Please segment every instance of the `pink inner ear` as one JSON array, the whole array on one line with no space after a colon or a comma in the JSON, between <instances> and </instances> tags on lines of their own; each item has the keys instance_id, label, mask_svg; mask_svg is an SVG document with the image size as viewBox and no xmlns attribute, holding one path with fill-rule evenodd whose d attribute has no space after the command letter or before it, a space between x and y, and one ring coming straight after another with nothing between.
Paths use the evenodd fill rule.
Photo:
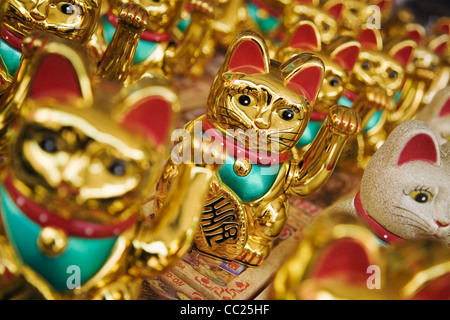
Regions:
<instances>
[{"instance_id":1,"label":"pink inner ear","mask_svg":"<svg viewBox=\"0 0 450 320\"><path fill-rule=\"evenodd\" d=\"M416 135L409 140L404 147L400 154L398 161L398 166L413 161L424 161L432 163L436 163L438 159L438 155L436 147L433 139L428 134L422 133Z\"/></svg>"},{"instance_id":2,"label":"pink inner ear","mask_svg":"<svg viewBox=\"0 0 450 320\"><path fill-rule=\"evenodd\" d=\"M445 54L448 42L444 42L440 44L434 49L434 52L440 56L443 56Z\"/></svg>"},{"instance_id":3,"label":"pink inner ear","mask_svg":"<svg viewBox=\"0 0 450 320\"><path fill-rule=\"evenodd\" d=\"M320 47L320 41L317 36L316 30L310 24L304 24L299 26L295 31L289 43L290 47L310 51L318 51Z\"/></svg>"},{"instance_id":4,"label":"pink inner ear","mask_svg":"<svg viewBox=\"0 0 450 320\"><path fill-rule=\"evenodd\" d=\"M441 109L439 113L439 117L443 117L450 114L450 97L446 102Z\"/></svg>"},{"instance_id":5,"label":"pink inner ear","mask_svg":"<svg viewBox=\"0 0 450 320\"><path fill-rule=\"evenodd\" d=\"M339 3L329 8L327 11L335 20L339 20L341 16L343 9L343 3Z\"/></svg>"},{"instance_id":6,"label":"pink inner ear","mask_svg":"<svg viewBox=\"0 0 450 320\"><path fill-rule=\"evenodd\" d=\"M254 74L265 73L266 64L265 63L264 54L261 50L259 46L255 42L250 40L246 40L239 44L233 53L229 63L229 70L233 72L241 72L247 74Z\"/></svg>"},{"instance_id":7,"label":"pink inner ear","mask_svg":"<svg viewBox=\"0 0 450 320\"><path fill-rule=\"evenodd\" d=\"M375 32L371 29L365 29L360 32L358 39L359 40L362 47L362 48L372 50L378 50L378 43L377 38Z\"/></svg>"},{"instance_id":8,"label":"pink inner ear","mask_svg":"<svg viewBox=\"0 0 450 320\"><path fill-rule=\"evenodd\" d=\"M322 71L319 67L315 66L311 66L301 70L296 73L289 81L287 87L291 90L303 96L304 95L308 100L310 102L314 101L321 84L322 76Z\"/></svg>"},{"instance_id":9,"label":"pink inner ear","mask_svg":"<svg viewBox=\"0 0 450 320\"><path fill-rule=\"evenodd\" d=\"M55 54L51 54L43 58L38 67L34 76L31 81L31 85L29 93L31 98L36 99L43 97L52 97L63 100L68 98L68 96L75 96L80 97L82 96L78 76L70 61L59 55Z\"/></svg>"},{"instance_id":10,"label":"pink inner ear","mask_svg":"<svg viewBox=\"0 0 450 320\"><path fill-rule=\"evenodd\" d=\"M408 32L407 36L418 44L419 44L423 41L422 36L420 32L416 30L412 30Z\"/></svg>"},{"instance_id":11,"label":"pink inner ear","mask_svg":"<svg viewBox=\"0 0 450 320\"><path fill-rule=\"evenodd\" d=\"M407 68L406 67L408 64L412 55L413 49L415 49L411 46L404 46L406 47L402 48L395 53L393 57L395 59L401 63L403 67Z\"/></svg>"},{"instance_id":12,"label":"pink inner ear","mask_svg":"<svg viewBox=\"0 0 450 320\"><path fill-rule=\"evenodd\" d=\"M349 72L353 71L354 65L355 65L359 55L360 50L358 46L349 46L336 53L336 54L333 59L334 61L338 63L345 69Z\"/></svg>"},{"instance_id":13,"label":"pink inner ear","mask_svg":"<svg viewBox=\"0 0 450 320\"><path fill-rule=\"evenodd\" d=\"M160 96L150 96L139 101L129 112L123 119L122 124L126 127L134 131L138 131L144 134L151 140L155 141L157 145L163 144L167 137L170 127L172 115L170 103Z\"/></svg>"}]
</instances>

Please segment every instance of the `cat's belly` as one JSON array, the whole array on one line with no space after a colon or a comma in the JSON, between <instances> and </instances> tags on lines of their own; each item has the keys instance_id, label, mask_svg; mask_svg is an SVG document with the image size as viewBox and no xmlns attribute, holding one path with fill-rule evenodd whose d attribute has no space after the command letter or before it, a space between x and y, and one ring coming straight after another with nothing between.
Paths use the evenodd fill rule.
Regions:
<instances>
[{"instance_id":1,"label":"cat's belly","mask_svg":"<svg viewBox=\"0 0 450 320\"><path fill-rule=\"evenodd\" d=\"M44 278L57 291L62 292L72 289L71 285L78 283L81 285L93 277L103 266L107 260L116 242L117 237L98 238L97 239L68 236L66 247L63 253L55 257L47 256L38 248L38 239L43 228L28 218L14 202L3 185L0 188L1 199L0 208L1 214L5 227L7 236L16 253L21 260ZM73 277L80 277L76 279Z\"/></svg>"}]
</instances>

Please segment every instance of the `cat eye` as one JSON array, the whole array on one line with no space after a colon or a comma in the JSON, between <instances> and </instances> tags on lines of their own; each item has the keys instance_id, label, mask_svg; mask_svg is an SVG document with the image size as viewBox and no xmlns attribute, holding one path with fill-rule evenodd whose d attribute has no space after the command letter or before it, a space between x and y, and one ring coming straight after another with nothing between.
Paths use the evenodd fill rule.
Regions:
<instances>
[{"instance_id":1,"label":"cat eye","mask_svg":"<svg viewBox=\"0 0 450 320\"><path fill-rule=\"evenodd\" d=\"M282 119L286 121L289 121L293 119L295 115L295 112L293 110L289 109L282 109L284 110L280 110L279 114Z\"/></svg>"},{"instance_id":2,"label":"cat eye","mask_svg":"<svg viewBox=\"0 0 450 320\"><path fill-rule=\"evenodd\" d=\"M338 78L333 77L329 82L329 83L331 86L336 87L338 86L340 81L339 80Z\"/></svg>"},{"instance_id":3,"label":"cat eye","mask_svg":"<svg viewBox=\"0 0 450 320\"><path fill-rule=\"evenodd\" d=\"M241 105L247 107L256 105L256 101L252 96L244 94L239 94L234 97L234 98L240 106Z\"/></svg>"},{"instance_id":4,"label":"cat eye","mask_svg":"<svg viewBox=\"0 0 450 320\"><path fill-rule=\"evenodd\" d=\"M396 71L392 70L388 72L388 75L390 79L397 79L398 75L398 73Z\"/></svg>"},{"instance_id":5,"label":"cat eye","mask_svg":"<svg viewBox=\"0 0 450 320\"><path fill-rule=\"evenodd\" d=\"M371 65L370 61L366 60L362 63L362 68L365 70L369 70L371 66Z\"/></svg>"},{"instance_id":6,"label":"cat eye","mask_svg":"<svg viewBox=\"0 0 450 320\"><path fill-rule=\"evenodd\" d=\"M48 153L56 153L58 150L56 141L52 138L48 137L50 138L45 138L41 141L39 145L41 149Z\"/></svg>"},{"instance_id":7,"label":"cat eye","mask_svg":"<svg viewBox=\"0 0 450 320\"><path fill-rule=\"evenodd\" d=\"M418 191L413 191L409 194L411 198L415 201L419 203L424 203L429 202L432 198L432 194L429 192L425 190L422 190Z\"/></svg>"},{"instance_id":8,"label":"cat eye","mask_svg":"<svg viewBox=\"0 0 450 320\"><path fill-rule=\"evenodd\" d=\"M108 171L112 174L116 176L122 176L125 174L126 170L126 163L123 161L119 160L115 160L110 166L108 169Z\"/></svg>"},{"instance_id":9,"label":"cat eye","mask_svg":"<svg viewBox=\"0 0 450 320\"><path fill-rule=\"evenodd\" d=\"M63 2L58 5L60 11L65 14L68 15L72 15L78 11L79 11L80 7L76 5L71 4L66 2Z\"/></svg>"}]
</instances>

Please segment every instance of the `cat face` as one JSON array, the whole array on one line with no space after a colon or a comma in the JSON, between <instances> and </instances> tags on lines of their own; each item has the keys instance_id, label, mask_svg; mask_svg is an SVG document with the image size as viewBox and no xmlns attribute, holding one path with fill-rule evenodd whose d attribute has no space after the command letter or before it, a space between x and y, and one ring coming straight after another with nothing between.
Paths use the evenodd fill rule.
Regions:
<instances>
[{"instance_id":1,"label":"cat face","mask_svg":"<svg viewBox=\"0 0 450 320\"><path fill-rule=\"evenodd\" d=\"M423 107L421 111L417 114L416 119L420 120L425 122L432 127L433 130L436 134L440 145L444 144L446 142L450 141L450 87L445 87L447 88L442 89L436 94L431 102L427 105Z\"/></svg>"},{"instance_id":2,"label":"cat face","mask_svg":"<svg viewBox=\"0 0 450 320\"><path fill-rule=\"evenodd\" d=\"M450 214L448 202L450 189L450 174L449 142L440 148L436 136L429 126L417 119L404 122L397 126L384 143L371 159L362 178L360 191L362 203L369 215L390 232L404 239L414 239L426 237L436 238L450 245Z\"/></svg>"},{"instance_id":3,"label":"cat face","mask_svg":"<svg viewBox=\"0 0 450 320\"><path fill-rule=\"evenodd\" d=\"M157 154L164 151L164 143L172 120L171 111L177 104L176 96L167 84L155 79L140 83L126 90L109 83L101 84L90 78L86 67L90 62L80 56L78 52L58 42L53 44L49 41L30 63L26 70L22 88L27 94L21 106L21 112L13 131L9 148L12 161L9 169L17 188L33 201L51 212L68 219L72 218L101 223L124 220L136 211L137 206L148 193L157 176L161 156Z\"/></svg>"},{"instance_id":4,"label":"cat face","mask_svg":"<svg viewBox=\"0 0 450 320\"><path fill-rule=\"evenodd\" d=\"M277 58L282 62L301 52L313 52L323 61L325 68L325 72L324 81L318 95L317 100L314 106L314 110L322 113L327 112L330 107L336 104L343 93L359 54L360 50L360 45L355 39L347 37L341 37L337 38L327 46L322 43L321 38L321 34L314 23L307 21L301 21L289 32L285 40L280 46L277 52Z\"/></svg>"},{"instance_id":5,"label":"cat face","mask_svg":"<svg viewBox=\"0 0 450 320\"><path fill-rule=\"evenodd\" d=\"M142 6L146 9L148 13L147 30L155 32L164 32L172 28L177 22L184 8L186 1L170 0L138 0L132 2ZM109 0L109 4L112 11L117 15L123 4L131 2L128 0Z\"/></svg>"},{"instance_id":6,"label":"cat face","mask_svg":"<svg viewBox=\"0 0 450 320\"><path fill-rule=\"evenodd\" d=\"M25 36L32 31L45 31L56 34L64 38L85 42L89 39L93 31L100 13L101 0L79 0L65 1L53 0L49 1L35 0L8 0L7 2L3 20L3 24L17 33Z\"/></svg>"},{"instance_id":7,"label":"cat face","mask_svg":"<svg viewBox=\"0 0 450 320\"><path fill-rule=\"evenodd\" d=\"M320 33L321 38L324 43L328 43L337 35L339 27L338 23L341 17L345 1L339 0L328 1L320 7L318 1L304 0L296 0L286 7L284 14L285 14L284 22L285 28L289 30L296 25L298 21L303 21L305 20L313 22L317 27Z\"/></svg>"},{"instance_id":8,"label":"cat face","mask_svg":"<svg viewBox=\"0 0 450 320\"><path fill-rule=\"evenodd\" d=\"M380 32L376 29L365 29L360 34L358 39L361 44L362 48L350 79L351 88L363 88L366 86L378 87L384 91L388 97L392 97L396 91L400 89L404 78L405 69L409 62L413 51L417 44L412 40L401 40L403 41L393 40L396 41L384 46Z\"/></svg>"},{"instance_id":9,"label":"cat face","mask_svg":"<svg viewBox=\"0 0 450 320\"><path fill-rule=\"evenodd\" d=\"M282 153L294 147L308 123L312 108L323 79L323 64L320 59L310 54L299 55L281 64L270 59L267 47L263 39L255 33L249 32L242 34L235 39L228 49L224 62L216 77L208 98L207 119L219 129L224 132L232 130L250 131L259 137L255 144L249 145L246 135L234 137L249 148ZM268 143L263 143L261 136Z\"/></svg>"}]
</instances>

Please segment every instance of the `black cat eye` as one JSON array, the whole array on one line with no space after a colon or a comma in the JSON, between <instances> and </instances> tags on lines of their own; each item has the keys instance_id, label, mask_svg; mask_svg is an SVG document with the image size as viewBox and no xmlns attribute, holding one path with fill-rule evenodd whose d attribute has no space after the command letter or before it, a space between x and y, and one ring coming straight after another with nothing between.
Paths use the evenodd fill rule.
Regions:
<instances>
[{"instance_id":1,"label":"black cat eye","mask_svg":"<svg viewBox=\"0 0 450 320\"><path fill-rule=\"evenodd\" d=\"M67 15L71 15L75 13L76 11L75 6L71 4L67 3L61 5L60 9L62 13L66 14Z\"/></svg>"},{"instance_id":2,"label":"black cat eye","mask_svg":"<svg viewBox=\"0 0 450 320\"><path fill-rule=\"evenodd\" d=\"M112 174L116 176L122 176L124 175L126 170L126 163L120 160L115 160L108 169L108 171Z\"/></svg>"},{"instance_id":3,"label":"black cat eye","mask_svg":"<svg viewBox=\"0 0 450 320\"><path fill-rule=\"evenodd\" d=\"M362 67L365 71L366 70L370 69L370 65L371 67L369 60L368 62L367 60L362 63Z\"/></svg>"},{"instance_id":4,"label":"black cat eye","mask_svg":"<svg viewBox=\"0 0 450 320\"><path fill-rule=\"evenodd\" d=\"M42 150L49 153L54 153L58 151L57 145L55 140L52 138L46 138L42 140L39 145Z\"/></svg>"},{"instance_id":5,"label":"black cat eye","mask_svg":"<svg viewBox=\"0 0 450 320\"><path fill-rule=\"evenodd\" d=\"M331 86L336 87L339 85L339 79L335 78L332 78L329 82Z\"/></svg>"},{"instance_id":6,"label":"black cat eye","mask_svg":"<svg viewBox=\"0 0 450 320\"><path fill-rule=\"evenodd\" d=\"M239 103L244 106L249 106L251 104L251 100L250 96L246 95L240 95L238 99Z\"/></svg>"},{"instance_id":7,"label":"black cat eye","mask_svg":"<svg viewBox=\"0 0 450 320\"><path fill-rule=\"evenodd\" d=\"M389 78L392 79L396 79L398 77L398 73L395 71L390 71L388 74Z\"/></svg>"},{"instance_id":8,"label":"black cat eye","mask_svg":"<svg viewBox=\"0 0 450 320\"><path fill-rule=\"evenodd\" d=\"M284 120L288 121L293 119L295 114L293 110L287 109L285 109L281 114L281 118Z\"/></svg>"},{"instance_id":9,"label":"black cat eye","mask_svg":"<svg viewBox=\"0 0 450 320\"><path fill-rule=\"evenodd\" d=\"M415 201L420 203L424 203L428 201L429 197L426 193L418 193L419 194L415 195L414 201L415 199Z\"/></svg>"}]
</instances>

